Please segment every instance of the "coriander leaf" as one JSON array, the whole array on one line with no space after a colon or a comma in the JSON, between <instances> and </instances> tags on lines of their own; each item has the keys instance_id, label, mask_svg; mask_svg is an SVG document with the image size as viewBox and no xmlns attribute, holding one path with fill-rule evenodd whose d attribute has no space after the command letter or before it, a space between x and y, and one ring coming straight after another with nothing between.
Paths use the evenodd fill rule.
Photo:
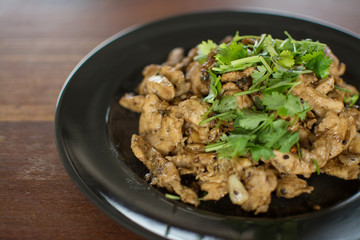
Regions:
<instances>
[{"instance_id":1,"label":"coriander leaf","mask_svg":"<svg viewBox=\"0 0 360 240\"><path fill-rule=\"evenodd\" d=\"M220 114L216 115L217 118L222 121L233 121L238 116L235 112L231 111L228 112L227 112Z\"/></svg>"},{"instance_id":2,"label":"coriander leaf","mask_svg":"<svg viewBox=\"0 0 360 240\"><path fill-rule=\"evenodd\" d=\"M210 70L208 71L210 79L209 89L209 93L204 99L205 102L209 103L213 103L218 94L220 93L221 89L221 76L218 76L211 71Z\"/></svg>"},{"instance_id":3,"label":"coriander leaf","mask_svg":"<svg viewBox=\"0 0 360 240\"><path fill-rule=\"evenodd\" d=\"M348 104L349 107L351 107L358 101L359 97L359 96L358 94L354 94L354 95L348 98L344 99L344 102Z\"/></svg>"},{"instance_id":4,"label":"coriander leaf","mask_svg":"<svg viewBox=\"0 0 360 240\"><path fill-rule=\"evenodd\" d=\"M295 116L296 114L301 112L304 110L300 99L294 95L290 94L287 97L287 101L285 102L283 107L287 110L287 115L291 117ZM282 115L280 116L284 116L286 115Z\"/></svg>"},{"instance_id":5,"label":"coriander leaf","mask_svg":"<svg viewBox=\"0 0 360 240\"><path fill-rule=\"evenodd\" d=\"M204 124L213 120L218 119L222 121L233 121L239 115L233 111L228 111L230 112L226 112L215 115L204 120L199 123L200 127L203 123Z\"/></svg>"},{"instance_id":6,"label":"coriander leaf","mask_svg":"<svg viewBox=\"0 0 360 240\"><path fill-rule=\"evenodd\" d=\"M280 139L288 132L287 128L289 124L286 120L279 119L275 121L265 129L259 133L258 132L258 136L259 142L260 142L266 147L276 149L280 147L279 143L279 139Z\"/></svg>"},{"instance_id":7,"label":"coriander leaf","mask_svg":"<svg viewBox=\"0 0 360 240\"><path fill-rule=\"evenodd\" d=\"M240 127L245 129L252 130L256 129L260 124L261 123L265 121L268 121L272 118L270 117L269 117L267 113L258 112L245 109L243 111L242 109L235 121L234 125L235 129L236 127Z\"/></svg>"},{"instance_id":8,"label":"coriander leaf","mask_svg":"<svg viewBox=\"0 0 360 240\"><path fill-rule=\"evenodd\" d=\"M279 64L284 67L288 68L292 67L295 63L294 57L293 56L291 52L292 51L287 50L283 50L280 54L278 58L276 58L278 64Z\"/></svg>"},{"instance_id":9,"label":"coriander leaf","mask_svg":"<svg viewBox=\"0 0 360 240\"><path fill-rule=\"evenodd\" d=\"M231 157L235 158L233 157L244 155L248 152L248 149L246 147L249 141L252 137L248 135L232 134L228 136L228 141L231 145L233 149L231 156Z\"/></svg>"},{"instance_id":10,"label":"coriander leaf","mask_svg":"<svg viewBox=\"0 0 360 240\"><path fill-rule=\"evenodd\" d=\"M219 156L220 157L229 158L233 158L239 155L246 155L248 151L247 146L248 142L255 137L251 136L238 134L232 134L228 136L224 134L220 139L222 141L215 143L209 144L205 147L205 151L208 152L212 151L216 151Z\"/></svg>"},{"instance_id":11,"label":"coriander leaf","mask_svg":"<svg viewBox=\"0 0 360 240\"><path fill-rule=\"evenodd\" d=\"M241 42L231 41L230 44L222 43L219 47L219 51L217 55L215 55L215 59L218 61L218 64L223 65L228 65L234 60L246 57L246 52L244 47L242 43Z\"/></svg>"},{"instance_id":12,"label":"coriander leaf","mask_svg":"<svg viewBox=\"0 0 360 240\"><path fill-rule=\"evenodd\" d=\"M307 39L305 40L298 41L294 40L294 41L296 48L296 50L297 54L301 55L310 54L314 52L318 52L323 51L323 47L327 45L323 44L322 44L318 42L314 42L310 39Z\"/></svg>"},{"instance_id":13,"label":"coriander leaf","mask_svg":"<svg viewBox=\"0 0 360 240\"><path fill-rule=\"evenodd\" d=\"M262 102L267 108L267 109L272 110L277 110L283 106L283 105L286 101L286 96L277 92L273 92L270 94L264 94Z\"/></svg>"},{"instance_id":14,"label":"coriander leaf","mask_svg":"<svg viewBox=\"0 0 360 240\"><path fill-rule=\"evenodd\" d=\"M329 57L325 57L325 54L323 50L307 54L302 56L301 59L306 68L307 68L313 71L316 75L318 77L322 79L328 76L330 67L332 61Z\"/></svg>"},{"instance_id":15,"label":"coriander leaf","mask_svg":"<svg viewBox=\"0 0 360 240\"><path fill-rule=\"evenodd\" d=\"M253 77L253 85L258 85L256 84L260 82L263 81L263 78L267 71L268 70L264 67L266 66L258 66L256 70L255 69L251 75L252 79Z\"/></svg>"},{"instance_id":16,"label":"coriander leaf","mask_svg":"<svg viewBox=\"0 0 360 240\"><path fill-rule=\"evenodd\" d=\"M275 49L275 42L271 35L267 35L267 36L264 41L264 47L270 55L271 57L278 56L278 54Z\"/></svg>"},{"instance_id":17,"label":"coriander leaf","mask_svg":"<svg viewBox=\"0 0 360 240\"><path fill-rule=\"evenodd\" d=\"M237 30L235 34L233 37L232 41L238 42L239 41L243 38L239 36L239 32Z\"/></svg>"},{"instance_id":18,"label":"coriander leaf","mask_svg":"<svg viewBox=\"0 0 360 240\"><path fill-rule=\"evenodd\" d=\"M249 148L250 151L253 159L255 160L253 161L259 161L261 157L264 159L268 160L274 158L275 156L272 149L260 145L252 144L254 145L250 145Z\"/></svg>"},{"instance_id":19,"label":"coriander leaf","mask_svg":"<svg viewBox=\"0 0 360 240\"><path fill-rule=\"evenodd\" d=\"M264 94L263 99L263 105L265 105L268 110L277 110L278 115L281 116L287 116L292 117L296 115L300 114L299 116L303 121L306 116L306 112L310 110L311 110L311 108L305 100L304 102L304 106L301 101L297 96L290 94L286 96L277 92L273 92L269 94Z\"/></svg>"},{"instance_id":20,"label":"coriander leaf","mask_svg":"<svg viewBox=\"0 0 360 240\"><path fill-rule=\"evenodd\" d=\"M281 137L281 139L279 139L279 143L281 147L280 147L279 151L283 153L288 153L293 145L297 143L299 140L299 132L295 132L293 133L287 132L286 134Z\"/></svg>"},{"instance_id":21,"label":"coriander leaf","mask_svg":"<svg viewBox=\"0 0 360 240\"><path fill-rule=\"evenodd\" d=\"M207 57L207 56L212 50L217 48L217 44L212 41L213 40L210 40L206 41L202 41L202 43L198 44L198 48L197 55L194 59L200 63L204 63Z\"/></svg>"},{"instance_id":22,"label":"coriander leaf","mask_svg":"<svg viewBox=\"0 0 360 240\"><path fill-rule=\"evenodd\" d=\"M237 98L231 95L224 95L220 100L216 99L213 103L212 108L214 112L225 113L223 112L233 111L237 109L238 107Z\"/></svg>"},{"instance_id":23,"label":"coriander leaf","mask_svg":"<svg viewBox=\"0 0 360 240\"><path fill-rule=\"evenodd\" d=\"M306 118L306 112L311 110L312 109L310 105L305 101L304 101L303 105L303 109L304 109L302 112L298 113L298 115L301 120L305 120Z\"/></svg>"},{"instance_id":24,"label":"coriander leaf","mask_svg":"<svg viewBox=\"0 0 360 240\"><path fill-rule=\"evenodd\" d=\"M320 175L320 168L317 160L315 159L313 159L313 162L316 168L317 175Z\"/></svg>"}]
</instances>

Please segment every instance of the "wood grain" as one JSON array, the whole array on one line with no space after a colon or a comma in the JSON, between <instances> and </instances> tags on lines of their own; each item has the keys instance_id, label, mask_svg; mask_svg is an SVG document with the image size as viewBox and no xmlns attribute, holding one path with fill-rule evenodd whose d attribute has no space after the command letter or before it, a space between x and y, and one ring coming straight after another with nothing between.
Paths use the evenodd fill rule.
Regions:
<instances>
[{"instance_id":1,"label":"wood grain","mask_svg":"<svg viewBox=\"0 0 360 240\"><path fill-rule=\"evenodd\" d=\"M53 122L57 99L65 80L77 63L92 49L108 37L128 27L171 16L191 12L221 9L262 8L290 13L302 14L344 27L356 33L360 32L359 18L360 1L356 0L337 1L333 0L304 0L300 1L276 0L272 1L262 0L205 0L189 0L177 1L155 0L150 1L132 0L101 0L60 0L56 1L36 0L0 0L0 182L0 239L143 239L112 220L93 205L78 189L68 176L60 160L54 143Z\"/></svg>"}]
</instances>

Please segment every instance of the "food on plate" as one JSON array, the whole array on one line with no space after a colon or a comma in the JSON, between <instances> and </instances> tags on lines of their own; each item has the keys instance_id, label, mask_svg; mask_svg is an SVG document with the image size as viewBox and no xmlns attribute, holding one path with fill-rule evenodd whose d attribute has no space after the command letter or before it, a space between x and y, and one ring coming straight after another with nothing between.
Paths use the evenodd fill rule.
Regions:
<instances>
[{"instance_id":1,"label":"food on plate","mask_svg":"<svg viewBox=\"0 0 360 240\"><path fill-rule=\"evenodd\" d=\"M240 206L244 210L257 214L267 212L273 191L278 197L293 198L303 194L310 194L315 189L305 181L313 174L326 174L349 180L359 178L360 172L359 158L360 150L360 112L356 104L359 94L355 87L345 82L341 77L345 71L345 64L341 63L327 45L310 39L296 40L285 31L286 39L275 39L269 33L258 36L241 36L237 33L233 36L226 37L219 44L210 40L204 41L193 48L185 55L183 48L175 48L169 53L167 61L162 64L152 64L145 67L142 73L144 77L134 93L127 93L119 101L121 106L140 113L139 132L131 137L131 147L136 157L148 168L149 172L146 177L151 184L168 191L167 196L198 207L200 201L215 200L228 196L232 203Z\"/></svg>"}]
</instances>

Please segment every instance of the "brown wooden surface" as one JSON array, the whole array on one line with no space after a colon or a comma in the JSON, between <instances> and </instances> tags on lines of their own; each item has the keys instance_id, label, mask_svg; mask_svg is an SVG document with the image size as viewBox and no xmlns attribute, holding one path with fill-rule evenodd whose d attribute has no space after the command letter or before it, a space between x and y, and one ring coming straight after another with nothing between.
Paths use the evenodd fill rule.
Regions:
<instances>
[{"instance_id":1,"label":"brown wooden surface","mask_svg":"<svg viewBox=\"0 0 360 240\"><path fill-rule=\"evenodd\" d=\"M244 7L257 7L307 15L344 27L356 33L360 33L359 16L360 0L298 0L294 1L284 0L269 1L265 0L238 1L224 0L189 0L175 1L157 0L153 1L127 0L116 1L106 0L62 0L58 1L26 0L0 0L0 218L0 239L143 239L115 222L95 207L80 191L71 180L64 169L60 160L54 143L53 122L57 98L65 79L77 63L94 47L108 37L123 29L133 25L178 14L200 10L219 9L238 9Z\"/></svg>"}]
</instances>

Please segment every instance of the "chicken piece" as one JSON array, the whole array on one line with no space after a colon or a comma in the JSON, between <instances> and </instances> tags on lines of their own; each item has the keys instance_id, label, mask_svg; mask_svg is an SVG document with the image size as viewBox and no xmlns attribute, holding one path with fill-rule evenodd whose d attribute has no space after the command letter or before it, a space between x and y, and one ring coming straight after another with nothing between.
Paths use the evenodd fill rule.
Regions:
<instances>
[{"instance_id":1,"label":"chicken piece","mask_svg":"<svg viewBox=\"0 0 360 240\"><path fill-rule=\"evenodd\" d=\"M300 162L298 155L293 153L281 153L280 151L276 150L273 151L275 155L274 159L270 159L270 162L276 170L280 173L292 174L301 175L309 175L316 171L316 167L311 158L312 157L309 157L305 159L304 156L306 152L309 156L310 155L309 151L305 150L306 149L301 149L301 152L302 158Z\"/></svg>"},{"instance_id":2,"label":"chicken piece","mask_svg":"<svg viewBox=\"0 0 360 240\"><path fill-rule=\"evenodd\" d=\"M154 76L149 77L146 84L146 90L148 94L153 93L155 94L160 98L164 100L168 101L172 100L175 96L175 89L173 85L166 77L158 75L154 75Z\"/></svg>"},{"instance_id":3,"label":"chicken piece","mask_svg":"<svg viewBox=\"0 0 360 240\"><path fill-rule=\"evenodd\" d=\"M146 95L147 93L146 86L147 82L150 77L155 75L158 74L161 68L161 66L160 65L152 64L147 66L143 69L142 74L144 77L142 81L138 86L137 88L137 92L141 95Z\"/></svg>"},{"instance_id":4,"label":"chicken piece","mask_svg":"<svg viewBox=\"0 0 360 240\"><path fill-rule=\"evenodd\" d=\"M232 167L234 173L242 173L243 170L254 165L255 163L248 158L240 157L236 157L228 160L231 163Z\"/></svg>"},{"instance_id":5,"label":"chicken piece","mask_svg":"<svg viewBox=\"0 0 360 240\"><path fill-rule=\"evenodd\" d=\"M148 169L152 177L151 182L152 185L157 185L158 187L165 188L169 191L174 192L179 195L182 201L197 206L199 202L197 194L190 188L182 185L180 176L174 164L168 161L154 148L141 137L134 134L131 140L131 147L135 155Z\"/></svg>"},{"instance_id":6,"label":"chicken piece","mask_svg":"<svg viewBox=\"0 0 360 240\"><path fill-rule=\"evenodd\" d=\"M308 185L306 181L299 178L295 175L285 175L281 177L281 178L278 182L277 188L276 189L276 193L278 197L282 197L290 199L298 196L304 193L306 193L310 194L314 189L312 186L308 186Z\"/></svg>"},{"instance_id":7,"label":"chicken piece","mask_svg":"<svg viewBox=\"0 0 360 240\"><path fill-rule=\"evenodd\" d=\"M346 180L350 180L359 179L360 175L360 166L359 164L347 165L343 164L338 158L334 158L334 159L329 160L323 168L321 168L321 172L323 172L329 175L338 177Z\"/></svg>"},{"instance_id":8,"label":"chicken piece","mask_svg":"<svg viewBox=\"0 0 360 240\"><path fill-rule=\"evenodd\" d=\"M357 165L360 163L360 154L357 154L345 153L344 152L338 156L339 161L344 164L348 166L352 166Z\"/></svg>"},{"instance_id":9,"label":"chicken piece","mask_svg":"<svg viewBox=\"0 0 360 240\"><path fill-rule=\"evenodd\" d=\"M329 57L332 61L332 63L330 67L330 75L337 76L339 76L343 75L346 69L346 67L344 63L340 63L339 59L335 56L329 47L324 47L324 49L325 55Z\"/></svg>"},{"instance_id":10,"label":"chicken piece","mask_svg":"<svg viewBox=\"0 0 360 240\"><path fill-rule=\"evenodd\" d=\"M335 80L333 76L330 76L320 81L316 84L315 90L324 95L325 95L334 89L335 84Z\"/></svg>"},{"instance_id":11,"label":"chicken piece","mask_svg":"<svg viewBox=\"0 0 360 240\"><path fill-rule=\"evenodd\" d=\"M172 49L168 55L167 61L164 63L163 64L163 65L174 66L175 66L181 62L184 56L184 49L180 47Z\"/></svg>"},{"instance_id":12,"label":"chicken piece","mask_svg":"<svg viewBox=\"0 0 360 240\"><path fill-rule=\"evenodd\" d=\"M152 133L156 131L161 127L161 123L163 116L166 111L168 111L169 105L169 104L165 101L160 100L155 94L148 94L150 95L146 95L145 100L139 122L139 134L142 135L148 133Z\"/></svg>"},{"instance_id":13,"label":"chicken piece","mask_svg":"<svg viewBox=\"0 0 360 240\"><path fill-rule=\"evenodd\" d=\"M229 175L233 173L232 169L233 169L231 162L224 158L220 158L213 162L214 163L206 165L206 171L205 171L195 176L200 186L201 190L208 193L203 197L205 201L206 200L219 200L227 194L229 190L228 183L228 179Z\"/></svg>"},{"instance_id":14,"label":"chicken piece","mask_svg":"<svg viewBox=\"0 0 360 240\"><path fill-rule=\"evenodd\" d=\"M301 127L301 125L298 129L299 137L299 141L300 145L304 147L305 148L310 149L312 146L312 142L314 142L316 138L314 134L307 128Z\"/></svg>"},{"instance_id":15,"label":"chicken piece","mask_svg":"<svg viewBox=\"0 0 360 240\"><path fill-rule=\"evenodd\" d=\"M183 139L182 132L182 128L184 121L183 119L177 117L177 106L171 106L165 101L160 100L155 94L147 94L145 100L143 110L140 116L139 125L139 134L154 147L162 154L167 155L172 151L173 151L180 145L182 145Z\"/></svg>"},{"instance_id":16,"label":"chicken piece","mask_svg":"<svg viewBox=\"0 0 360 240\"><path fill-rule=\"evenodd\" d=\"M210 128L208 127L197 127L197 126L193 124L189 124L192 125L185 131L186 137L187 135L187 140L186 142L190 144L196 143L203 144L207 144L211 142L210 137Z\"/></svg>"},{"instance_id":17,"label":"chicken piece","mask_svg":"<svg viewBox=\"0 0 360 240\"><path fill-rule=\"evenodd\" d=\"M192 98L186 100L179 103L178 107L178 111L186 121L198 126L202 119L201 117L209 110L210 106L197 97L190 97ZM202 125L202 127L206 127L210 125L206 123Z\"/></svg>"},{"instance_id":18,"label":"chicken piece","mask_svg":"<svg viewBox=\"0 0 360 240\"><path fill-rule=\"evenodd\" d=\"M352 153L356 154L360 154L360 133L358 132L356 132L356 135L352 141L349 146L349 149L348 150Z\"/></svg>"},{"instance_id":19,"label":"chicken piece","mask_svg":"<svg viewBox=\"0 0 360 240\"><path fill-rule=\"evenodd\" d=\"M317 82L318 80L315 74L311 73L312 74L300 74L297 80L296 81L301 83L295 86L292 92L293 93L296 95L301 93L305 87L309 86Z\"/></svg>"},{"instance_id":20,"label":"chicken piece","mask_svg":"<svg viewBox=\"0 0 360 240\"><path fill-rule=\"evenodd\" d=\"M251 98L247 95L239 95L241 96L236 96L236 101L238 105L238 109L247 109L251 108L254 104L254 103ZM238 90L226 90L223 95L234 95L236 93L241 91ZM225 85L228 84L230 83L226 83Z\"/></svg>"},{"instance_id":21,"label":"chicken piece","mask_svg":"<svg viewBox=\"0 0 360 240\"><path fill-rule=\"evenodd\" d=\"M144 105L145 100L145 96L143 95L136 95L129 93L125 93L125 95L119 100L119 104L125 108L135 112L141 112Z\"/></svg>"},{"instance_id":22,"label":"chicken piece","mask_svg":"<svg viewBox=\"0 0 360 240\"><path fill-rule=\"evenodd\" d=\"M221 94L224 94L229 91L229 93L233 93L231 95L236 92L239 92L240 90L236 84L232 82L226 82L226 83L222 85L221 92Z\"/></svg>"},{"instance_id":23,"label":"chicken piece","mask_svg":"<svg viewBox=\"0 0 360 240\"><path fill-rule=\"evenodd\" d=\"M345 112L347 116L351 116L354 119L357 131L358 130L360 130L360 110L355 108L350 108L348 109L344 109L344 113Z\"/></svg>"},{"instance_id":24,"label":"chicken piece","mask_svg":"<svg viewBox=\"0 0 360 240\"><path fill-rule=\"evenodd\" d=\"M314 152L317 156L318 159L325 158L333 158L340 154L343 150L347 148L356 135L356 128L354 120L351 116L349 118L346 113L342 112L339 116L332 112L327 112L325 116L319 124L320 125L316 126L314 131L317 136L322 135L313 142ZM325 151L321 150L317 150L317 148L326 149Z\"/></svg>"},{"instance_id":25,"label":"chicken piece","mask_svg":"<svg viewBox=\"0 0 360 240\"><path fill-rule=\"evenodd\" d=\"M255 68L253 66L242 71L237 71L225 73L222 75L221 80L223 82L234 82L240 80L244 78L249 78L250 76L253 72Z\"/></svg>"},{"instance_id":26,"label":"chicken piece","mask_svg":"<svg viewBox=\"0 0 360 240\"><path fill-rule=\"evenodd\" d=\"M318 80L314 74L300 74L296 82L301 82L293 89L292 93L302 99L309 103L313 110L317 115L322 116L328 111L333 111L339 113L344 107L343 101L335 100L321 93L314 89L311 85L312 84L318 81Z\"/></svg>"},{"instance_id":27,"label":"chicken piece","mask_svg":"<svg viewBox=\"0 0 360 240\"><path fill-rule=\"evenodd\" d=\"M328 111L332 111L339 114L344 107L344 105L342 101L335 100L330 98L325 95L320 93L310 86L307 86L301 89L297 88L302 84L300 84L295 87L293 91L294 95L295 95L304 100L308 103L316 114L320 116L324 116Z\"/></svg>"},{"instance_id":28,"label":"chicken piece","mask_svg":"<svg viewBox=\"0 0 360 240\"><path fill-rule=\"evenodd\" d=\"M160 124L160 128L150 133L144 135L145 140L147 141L161 153L165 156L174 151L183 144L183 140L182 127L184 123L184 120L180 118L176 118L174 111L176 112L176 107L172 106L168 112L162 117Z\"/></svg>"},{"instance_id":29,"label":"chicken piece","mask_svg":"<svg viewBox=\"0 0 360 240\"><path fill-rule=\"evenodd\" d=\"M175 89L175 96L179 96L183 94L184 94L190 90L191 86L190 87L190 82L185 81L185 77L183 72L174 67L168 66L163 66L160 70L159 74L165 77L174 85Z\"/></svg>"},{"instance_id":30,"label":"chicken piece","mask_svg":"<svg viewBox=\"0 0 360 240\"><path fill-rule=\"evenodd\" d=\"M214 153L198 153L191 151L184 151L174 156L167 156L166 159L174 163L179 170L181 175L189 174L193 174L196 175L201 173L204 172L207 165L211 164L216 161L217 157L218 156Z\"/></svg>"},{"instance_id":31,"label":"chicken piece","mask_svg":"<svg viewBox=\"0 0 360 240\"><path fill-rule=\"evenodd\" d=\"M180 70L181 67L184 71L185 71L188 66L194 61L194 57L197 55L198 51L197 47L195 47L191 49L190 50L187 55L187 56L183 58L181 62L178 65Z\"/></svg>"},{"instance_id":32,"label":"chicken piece","mask_svg":"<svg viewBox=\"0 0 360 240\"><path fill-rule=\"evenodd\" d=\"M185 79L191 82L191 92L197 96L202 97L208 94L209 92L209 83L204 81L202 77L201 69L201 65L197 62L192 62L188 67L186 72Z\"/></svg>"},{"instance_id":33,"label":"chicken piece","mask_svg":"<svg viewBox=\"0 0 360 240\"><path fill-rule=\"evenodd\" d=\"M196 144L189 144L185 145L185 148L183 149L188 150L195 152L205 152L205 145L203 144L198 144L194 143Z\"/></svg>"},{"instance_id":34,"label":"chicken piece","mask_svg":"<svg viewBox=\"0 0 360 240\"><path fill-rule=\"evenodd\" d=\"M268 209L271 202L271 193L276 189L277 183L277 178L274 170L266 168L263 166L256 167L250 167L245 170L242 176L242 180L249 195L248 199L240 206L247 211L255 211L255 215L259 213L266 212Z\"/></svg>"}]
</instances>

